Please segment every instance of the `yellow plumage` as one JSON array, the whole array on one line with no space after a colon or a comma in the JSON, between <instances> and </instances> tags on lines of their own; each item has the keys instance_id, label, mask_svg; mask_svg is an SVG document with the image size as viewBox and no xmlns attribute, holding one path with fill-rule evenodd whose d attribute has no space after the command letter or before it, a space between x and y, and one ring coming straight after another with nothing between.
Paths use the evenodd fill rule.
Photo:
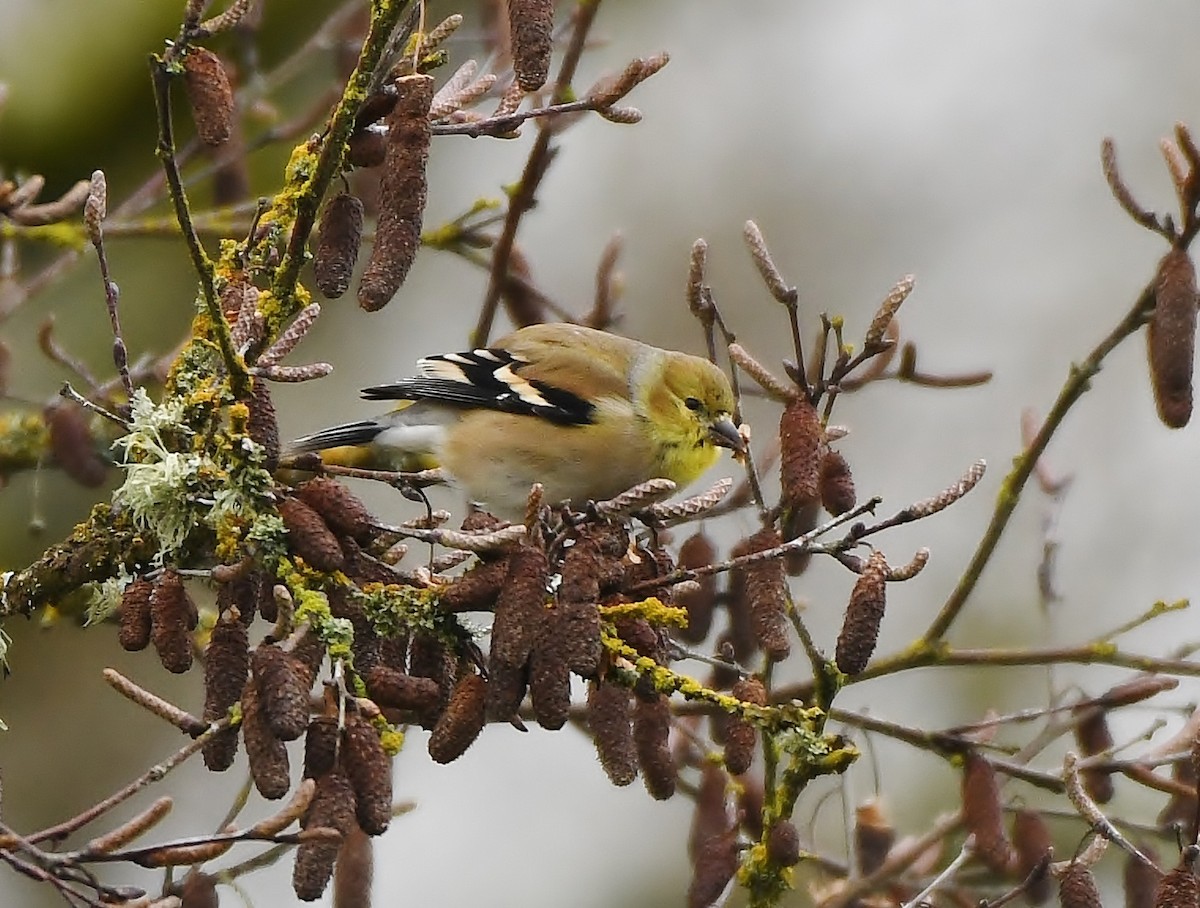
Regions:
<instances>
[{"instance_id":1,"label":"yellow plumage","mask_svg":"<svg viewBox=\"0 0 1200 908\"><path fill-rule=\"evenodd\" d=\"M443 466L473 499L500 516L519 517L534 481L543 484L547 500L582 503L611 497L645 480L662 477L683 485L694 480L717 460L720 446L741 450L742 443L732 420L734 398L726 376L709 361L581 326L557 324L532 326L514 332L487 349L433 357L420 361L418 375L395 384L366 389L363 396L374 399L404 399L408 403L378 419L338 426L299 439L290 447L293 452L318 451L329 461L396 469Z\"/></svg>"}]
</instances>

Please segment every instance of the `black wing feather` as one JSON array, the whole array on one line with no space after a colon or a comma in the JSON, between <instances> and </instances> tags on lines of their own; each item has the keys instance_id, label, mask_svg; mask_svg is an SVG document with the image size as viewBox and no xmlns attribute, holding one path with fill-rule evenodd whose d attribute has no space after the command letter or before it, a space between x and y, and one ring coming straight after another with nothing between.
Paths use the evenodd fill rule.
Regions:
<instances>
[{"instance_id":1,"label":"black wing feather","mask_svg":"<svg viewBox=\"0 0 1200 908\"><path fill-rule=\"evenodd\" d=\"M392 399L427 400L525 415L533 415L561 425L583 425L592 423L595 408L591 403L573 393L534 379L521 377L519 385L505 380L496 374L507 367L515 375L528 363L503 350L491 349L430 357L422 361L426 374L391 384L370 387L362 390L362 397L373 400Z\"/></svg>"}]
</instances>

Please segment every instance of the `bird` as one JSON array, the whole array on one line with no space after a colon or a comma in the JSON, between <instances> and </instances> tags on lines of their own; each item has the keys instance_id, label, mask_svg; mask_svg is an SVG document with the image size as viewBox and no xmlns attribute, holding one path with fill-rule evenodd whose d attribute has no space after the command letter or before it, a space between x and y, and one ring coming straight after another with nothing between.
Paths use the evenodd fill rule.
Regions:
<instances>
[{"instance_id":1,"label":"bird","mask_svg":"<svg viewBox=\"0 0 1200 908\"><path fill-rule=\"evenodd\" d=\"M746 443L734 420L735 400L728 377L708 359L656 347L601 330L555 322L524 327L483 348L419 359L414 377L361 390L367 400L403 400L402 406L377 418L340 424L296 439L286 449L290 455L318 452L325 463L395 470L443 468L471 500L500 518L520 520L534 482L543 485L543 501L583 506L589 501L606 500L652 478L666 478L681 487L696 479L717 461L722 447L740 455Z\"/></svg>"}]
</instances>

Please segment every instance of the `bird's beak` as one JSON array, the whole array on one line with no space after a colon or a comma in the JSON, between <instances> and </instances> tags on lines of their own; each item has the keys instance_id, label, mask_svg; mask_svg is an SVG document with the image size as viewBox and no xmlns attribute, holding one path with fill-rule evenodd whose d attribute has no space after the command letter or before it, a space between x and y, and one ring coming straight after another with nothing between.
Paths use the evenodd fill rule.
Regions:
<instances>
[{"instance_id":1,"label":"bird's beak","mask_svg":"<svg viewBox=\"0 0 1200 908\"><path fill-rule=\"evenodd\" d=\"M728 416L722 416L713 422L709 428L709 435L712 442L719 446L728 448L739 454L745 452L745 442L733 420Z\"/></svg>"}]
</instances>

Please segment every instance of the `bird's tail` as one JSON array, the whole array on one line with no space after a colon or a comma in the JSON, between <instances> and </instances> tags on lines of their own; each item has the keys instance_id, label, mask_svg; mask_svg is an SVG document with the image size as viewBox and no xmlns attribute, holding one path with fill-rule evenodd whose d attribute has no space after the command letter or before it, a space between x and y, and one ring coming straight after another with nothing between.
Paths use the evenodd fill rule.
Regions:
<instances>
[{"instance_id":1,"label":"bird's tail","mask_svg":"<svg viewBox=\"0 0 1200 908\"><path fill-rule=\"evenodd\" d=\"M286 446L285 455L294 455L321 451L332 448L366 445L373 441L387 426L373 420L363 420L330 427L293 440Z\"/></svg>"}]
</instances>

